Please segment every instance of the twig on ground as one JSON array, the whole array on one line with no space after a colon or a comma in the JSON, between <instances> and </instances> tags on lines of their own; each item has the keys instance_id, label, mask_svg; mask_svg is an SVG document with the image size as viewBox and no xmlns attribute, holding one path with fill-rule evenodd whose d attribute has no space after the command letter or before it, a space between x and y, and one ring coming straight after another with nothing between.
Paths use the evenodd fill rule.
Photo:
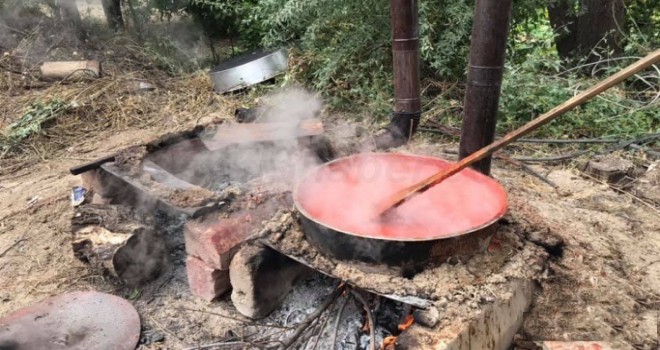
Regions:
<instances>
[{"instance_id":1,"label":"twig on ground","mask_svg":"<svg viewBox=\"0 0 660 350\"><path fill-rule=\"evenodd\" d=\"M632 272L633 275L638 273L653 265L657 263L660 263L660 260L655 260L639 268Z\"/></svg>"},{"instance_id":2,"label":"twig on ground","mask_svg":"<svg viewBox=\"0 0 660 350\"><path fill-rule=\"evenodd\" d=\"M369 325L370 338L370 342L369 349L372 350L376 350L375 328L374 317L369 305L366 300L362 294L355 290L351 290L351 294L362 304L367 316L367 320Z\"/></svg>"},{"instance_id":3,"label":"twig on ground","mask_svg":"<svg viewBox=\"0 0 660 350\"><path fill-rule=\"evenodd\" d=\"M299 338L310 325L319 317L333 304L344 289L346 284L342 283L330 294L319 308L312 313L308 315L306 319L299 324L298 325L292 335L282 342L280 349L289 349Z\"/></svg>"},{"instance_id":4,"label":"twig on ground","mask_svg":"<svg viewBox=\"0 0 660 350\"><path fill-rule=\"evenodd\" d=\"M634 56L628 56L624 57L617 57L604 59L594 62L592 62L577 66L561 72L555 75L555 77L560 77L558 76L564 75L573 71L582 69L591 66L596 66L602 63L606 63L611 62L622 60L636 60L641 58L642 57Z\"/></svg>"},{"instance_id":5,"label":"twig on ground","mask_svg":"<svg viewBox=\"0 0 660 350\"><path fill-rule=\"evenodd\" d=\"M496 159L499 159L511 164L519 167L525 171L536 177L547 184L556 189L558 186L553 182L544 176L540 174L530 167L522 162L520 159L515 159L501 153L502 152L498 152L493 155ZM444 149L442 153L453 154L459 154L456 150Z\"/></svg>"},{"instance_id":6,"label":"twig on ground","mask_svg":"<svg viewBox=\"0 0 660 350\"><path fill-rule=\"evenodd\" d=\"M571 159L576 158L591 152L590 150L584 150L566 154L557 156L540 158L530 157L518 157L512 158L518 161L525 162L551 162L562 161Z\"/></svg>"},{"instance_id":7,"label":"twig on ground","mask_svg":"<svg viewBox=\"0 0 660 350\"><path fill-rule=\"evenodd\" d=\"M178 343L178 347L182 349L182 346L181 339L179 338L173 333L168 329L158 322L155 318L151 317L150 316L150 321L161 331L167 334L174 342Z\"/></svg>"},{"instance_id":8,"label":"twig on ground","mask_svg":"<svg viewBox=\"0 0 660 350\"><path fill-rule=\"evenodd\" d=\"M210 311L200 310L184 307L180 307L182 308L177 308L181 311L190 311L208 314L239 322L244 324L248 324L256 326L274 328L287 329L291 329L292 327L281 326L277 325L263 324L254 323L253 321L249 320L242 319L223 314Z\"/></svg>"},{"instance_id":9,"label":"twig on ground","mask_svg":"<svg viewBox=\"0 0 660 350\"><path fill-rule=\"evenodd\" d=\"M460 130L456 129L446 126L440 124L436 124L434 128L419 127L417 130L420 132L424 132L435 133L443 134L449 136L455 137L459 137L460 135Z\"/></svg>"},{"instance_id":10,"label":"twig on ground","mask_svg":"<svg viewBox=\"0 0 660 350\"><path fill-rule=\"evenodd\" d=\"M631 193L611 184L605 182L581 170L581 174L601 184L606 185L615 191L624 194L641 203L648 207L654 211L660 216L660 209L656 205L641 198Z\"/></svg>"},{"instance_id":11,"label":"twig on ground","mask_svg":"<svg viewBox=\"0 0 660 350\"><path fill-rule=\"evenodd\" d=\"M28 32L12 27L8 26L4 24L0 23L0 26L5 28L18 34L26 35L30 34Z\"/></svg>"},{"instance_id":12,"label":"twig on ground","mask_svg":"<svg viewBox=\"0 0 660 350\"><path fill-rule=\"evenodd\" d=\"M333 327L333 331L330 344L333 349L335 346L338 333L339 325L345 308L350 298L346 296L339 308Z\"/></svg>"},{"instance_id":13,"label":"twig on ground","mask_svg":"<svg viewBox=\"0 0 660 350\"><path fill-rule=\"evenodd\" d=\"M514 142L519 143L529 143L552 144L615 144L625 142L625 140L617 139L600 138L582 139L544 139L522 138ZM439 124L435 124L436 128L431 128L421 127L417 130L421 132L439 133L450 136L456 137L460 137L460 130ZM651 134L647 136L652 136L656 134Z\"/></svg>"},{"instance_id":14,"label":"twig on ground","mask_svg":"<svg viewBox=\"0 0 660 350\"><path fill-rule=\"evenodd\" d=\"M660 159L660 152L655 151L639 145L634 143L629 145L631 146L630 147L634 149L638 150L656 159Z\"/></svg>"},{"instance_id":15,"label":"twig on ground","mask_svg":"<svg viewBox=\"0 0 660 350\"><path fill-rule=\"evenodd\" d=\"M519 167L531 175L535 177L554 188L557 189L558 187L557 185L546 177L539 173L529 166L519 161L512 158L501 153L497 153L493 156L496 158L504 161L515 166Z\"/></svg>"},{"instance_id":16,"label":"twig on ground","mask_svg":"<svg viewBox=\"0 0 660 350\"><path fill-rule=\"evenodd\" d=\"M329 314L323 321L323 322L318 329L318 336L317 336L313 346L312 349L313 350L317 349L318 344L321 337L329 319L330 319Z\"/></svg>"},{"instance_id":17,"label":"twig on ground","mask_svg":"<svg viewBox=\"0 0 660 350\"><path fill-rule=\"evenodd\" d=\"M9 251L17 245L22 242L28 239L24 238L21 238L16 241L0 253L0 257L2 257Z\"/></svg>"},{"instance_id":18,"label":"twig on ground","mask_svg":"<svg viewBox=\"0 0 660 350\"><path fill-rule=\"evenodd\" d=\"M224 347L236 348L239 346L250 346L255 347L261 349L265 347L263 345L259 345L255 343L243 341L229 341L227 342L220 342L191 347L186 348L183 350L200 350L214 348L226 348ZM240 347L241 349L244 347Z\"/></svg>"},{"instance_id":19,"label":"twig on ground","mask_svg":"<svg viewBox=\"0 0 660 350\"><path fill-rule=\"evenodd\" d=\"M553 144L597 144L618 143L622 141L618 139L592 138L594 139L520 139L515 142L522 143L530 143Z\"/></svg>"}]
</instances>

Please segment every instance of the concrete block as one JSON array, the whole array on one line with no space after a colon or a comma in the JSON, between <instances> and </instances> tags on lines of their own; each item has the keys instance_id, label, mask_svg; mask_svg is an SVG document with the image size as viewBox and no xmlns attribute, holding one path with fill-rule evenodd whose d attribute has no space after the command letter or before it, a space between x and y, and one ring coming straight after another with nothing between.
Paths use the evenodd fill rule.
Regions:
<instances>
[{"instance_id":1,"label":"concrete block","mask_svg":"<svg viewBox=\"0 0 660 350\"><path fill-rule=\"evenodd\" d=\"M509 349L514 336L522 325L524 313L531 304L534 290L534 283L530 280L513 280L508 282L507 288L508 292L500 295L494 303L483 305L482 309L473 317L469 319L458 319L449 323L444 322L433 329L428 328L421 325L415 324L398 337L399 349L465 350L476 349L504 350Z\"/></svg>"},{"instance_id":2,"label":"concrete block","mask_svg":"<svg viewBox=\"0 0 660 350\"><path fill-rule=\"evenodd\" d=\"M259 319L265 317L278 307L297 282L313 273L311 269L281 254L270 248L255 244L242 247L232 259L230 267L230 280L233 287L231 298L237 310L242 314L253 319Z\"/></svg>"},{"instance_id":3,"label":"concrete block","mask_svg":"<svg viewBox=\"0 0 660 350\"><path fill-rule=\"evenodd\" d=\"M186 260L186 268L189 285L192 294L207 301L212 301L231 289L229 274L229 270L219 270L209 266L201 260L194 257L188 256Z\"/></svg>"}]
</instances>

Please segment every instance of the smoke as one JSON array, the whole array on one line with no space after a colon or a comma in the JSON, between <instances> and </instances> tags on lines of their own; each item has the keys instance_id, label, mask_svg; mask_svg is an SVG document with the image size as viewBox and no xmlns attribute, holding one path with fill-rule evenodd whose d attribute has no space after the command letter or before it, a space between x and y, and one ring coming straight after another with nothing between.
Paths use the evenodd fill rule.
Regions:
<instances>
[{"instance_id":1,"label":"smoke","mask_svg":"<svg viewBox=\"0 0 660 350\"><path fill-rule=\"evenodd\" d=\"M298 179L311 167L320 163L319 158L308 148L301 145L298 132L300 122L319 116L323 105L318 96L300 88L285 88L261 99L257 112L259 116L257 122L276 123L277 127L268 131L268 135L273 141L263 141L265 135L258 129L240 128L240 134L232 136L241 139L239 143L211 152L194 152L176 155L190 160L176 176L196 185L219 191L231 185L240 184L257 179L267 182L274 188L291 190Z\"/></svg>"},{"instance_id":2,"label":"smoke","mask_svg":"<svg viewBox=\"0 0 660 350\"><path fill-rule=\"evenodd\" d=\"M281 122L290 123L294 125L306 119L310 119L319 116L323 107L322 102L318 96L302 88L293 87L280 90L270 95L265 96L261 101L262 105L257 108L257 112L263 122Z\"/></svg>"}]
</instances>

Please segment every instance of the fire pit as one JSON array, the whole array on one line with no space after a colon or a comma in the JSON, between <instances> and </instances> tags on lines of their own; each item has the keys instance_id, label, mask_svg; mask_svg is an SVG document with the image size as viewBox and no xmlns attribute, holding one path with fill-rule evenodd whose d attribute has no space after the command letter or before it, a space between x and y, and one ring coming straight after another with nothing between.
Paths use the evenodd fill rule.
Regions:
<instances>
[{"instance_id":1,"label":"fire pit","mask_svg":"<svg viewBox=\"0 0 660 350\"><path fill-rule=\"evenodd\" d=\"M370 213L360 212L363 199L377 200L397 189L383 190L393 182L405 185L416 180L408 175L435 171L448 164L440 159L396 154L358 154L322 165L312 137L305 135L286 138L276 135L274 139L228 144L217 150L209 150L199 139L189 138L155 149L151 146L121 151L111 162L85 174L85 185L105 201L153 211L164 211L179 217L184 214L183 234L154 230L128 233L139 236L141 244L152 245L151 239L163 239L181 252L185 267L183 274L193 295L207 301L217 300L230 291L234 310L256 321L247 328L257 335L241 339L260 345L279 343L294 344L303 348L330 348L349 349L390 348L413 329L416 334L430 332L437 327L454 327L455 312L472 320L496 299L491 295L529 294L531 283L525 282L544 265L543 251L521 240L517 225L505 225L493 239L494 224L506 211L506 197L501 187L491 179L468 170L456 176L454 180L471 184L475 190L462 195L457 185L447 181L452 190L446 198L428 191L431 208L440 208L449 215L465 214L463 222L435 220L436 212L421 213L413 200L401 208L403 216L430 219L434 229L426 229L428 222L387 222L383 230L365 231L360 222L342 222L341 214L362 214L361 218L371 218ZM375 170L391 177L378 178L353 193L354 186L371 177ZM278 333L263 333L274 326L287 328ZM332 134L327 135L332 147L338 143ZM117 227L102 227L116 235ZM101 252L107 246L100 246L89 253ZM466 206L479 199L481 206ZM105 225L86 220L85 225ZM525 283L509 282L521 278ZM320 229L319 224L331 229Z\"/></svg>"}]
</instances>

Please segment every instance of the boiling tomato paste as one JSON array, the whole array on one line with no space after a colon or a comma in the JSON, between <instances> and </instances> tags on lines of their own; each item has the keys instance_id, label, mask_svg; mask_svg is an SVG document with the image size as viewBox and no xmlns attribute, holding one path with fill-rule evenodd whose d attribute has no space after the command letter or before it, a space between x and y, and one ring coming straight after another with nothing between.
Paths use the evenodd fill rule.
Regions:
<instances>
[{"instance_id":1,"label":"boiling tomato paste","mask_svg":"<svg viewBox=\"0 0 660 350\"><path fill-rule=\"evenodd\" d=\"M387 198L397 192L436 173L451 164L441 159L400 154L389 153L385 154L360 154L328 163L310 172L299 184L295 192L296 203L302 214L328 228L364 237L394 240L430 240L456 236L492 223L503 215L507 208L506 194L502 186L494 180L471 169L464 170L422 193L413 197L396 209L394 215L385 220L378 217L378 209Z\"/></svg>"}]
</instances>

